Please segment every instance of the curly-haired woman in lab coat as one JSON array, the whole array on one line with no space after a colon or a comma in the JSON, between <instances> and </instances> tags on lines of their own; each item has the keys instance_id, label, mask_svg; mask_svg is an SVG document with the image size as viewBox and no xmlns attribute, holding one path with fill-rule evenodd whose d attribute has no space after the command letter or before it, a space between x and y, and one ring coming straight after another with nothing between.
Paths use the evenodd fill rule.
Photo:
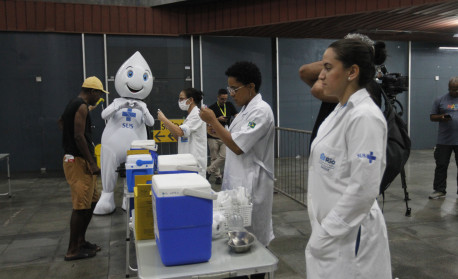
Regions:
<instances>
[{"instance_id":1,"label":"curly-haired woman in lab coat","mask_svg":"<svg viewBox=\"0 0 458 279\"><path fill-rule=\"evenodd\" d=\"M270 106L263 100L259 90L261 83L261 74L259 68L251 62L243 61L234 64L225 71L228 78L228 90L235 103L242 108L227 130L218 122L212 109L202 109L200 115L203 121L211 125L215 135L221 139L226 145L226 158L222 188L224 190L242 186L250 193L253 201L252 223L248 230L254 233L258 240L266 247L274 237L272 225L272 210L274 177L274 143L275 129L273 112ZM250 278L264 278L264 274L254 274Z\"/></svg>"}]
</instances>

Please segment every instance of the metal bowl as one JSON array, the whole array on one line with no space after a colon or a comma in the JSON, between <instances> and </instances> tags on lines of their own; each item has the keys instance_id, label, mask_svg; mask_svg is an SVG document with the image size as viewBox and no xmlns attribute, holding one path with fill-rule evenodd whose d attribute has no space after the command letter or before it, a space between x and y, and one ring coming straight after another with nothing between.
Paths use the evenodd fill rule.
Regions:
<instances>
[{"instance_id":1,"label":"metal bowl","mask_svg":"<svg viewBox=\"0 0 458 279\"><path fill-rule=\"evenodd\" d=\"M245 231L229 231L228 234L229 238L228 245L230 246L231 250L237 253L243 253L249 251L254 242L256 238L252 233Z\"/></svg>"}]
</instances>

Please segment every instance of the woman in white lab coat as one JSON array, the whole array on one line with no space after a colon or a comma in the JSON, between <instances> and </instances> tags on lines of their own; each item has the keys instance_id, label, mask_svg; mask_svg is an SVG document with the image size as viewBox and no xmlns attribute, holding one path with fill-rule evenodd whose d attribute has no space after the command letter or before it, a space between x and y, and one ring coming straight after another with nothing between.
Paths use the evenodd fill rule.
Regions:
<instances>
[{"instance_id":1,"label":"woman in white lab coat","mask_svg":"<svg viewBox=\"0 0 458 279\"><path fill-rule=\"evenodd\" d=\"M385 220L376 200L379 193L379 187L386 163L385 156L386 152L387 132L385 117L370 97L365 87L373 78L375 73L374 60L375 50L359 40L345 39L334 42L325 52L322 60L323 66L319 78L322 82L324 94L337 97L339 101L335 109L322 123L312 144L309 162L308 195L308 211L312 228L312 233L306 248L306 270L308 279L340 278L344 279L359 278L384 279L392 278L389 247Z\"/></svg>"},{"instance_id":2,"label":"woman in white lab coat","mask_svg":"<svg viewBox=\"0 0 458 279\"><path fill-rule=\"evenodd\" d=\"M178 105L181 110L188 112L188 115L182 125L178 126L168 120L162 111L158 110L158 119L163 122L166 128L172 133L174 137L178 139L178 154L183 154L188 153L193 155L196 159L200 169L199 174L204 177L205 177L207 165L207 146L206 125L199 116L199 106L202 100L203 92L193 88L188 88L181 91L179 95Z\"/></svg>"},{"instance_id":3,"label":"woman in white lab coat","mask_svg":"<svg viewBox=\"0 0 458 279\"><path fill-rule=\"evenodd\" d=\"M226 144L226 157L222 187L223 190L230 189L241 186L245 187L251 195L253 204L252 225L248 230L252 231L263 245L267 246L274 237L272 227L272 209L274 177L274 138L275 134L274 117L271 107L263 100L259 90L261 83L261 75L257 66L250 62L238 62L227 69L226 74L228 78L228 90L235 103L242 108L227 131L217 120L212 110L208 109L201 109L201 118L211 126L214 134Z\"/></svg>"}]
</instances>

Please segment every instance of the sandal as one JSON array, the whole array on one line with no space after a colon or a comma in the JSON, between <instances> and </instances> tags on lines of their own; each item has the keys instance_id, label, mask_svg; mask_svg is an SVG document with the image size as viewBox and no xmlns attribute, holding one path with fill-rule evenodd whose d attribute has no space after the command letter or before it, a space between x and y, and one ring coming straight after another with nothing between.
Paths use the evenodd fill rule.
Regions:
<instances>
[{"instance_id":1,"label":"sandal","mask_svg":"<svg viewBox=\"0 0 458 279\"><path fill-rule=\"evenodd\" d=\"M95 251L90 251L82 249L76 255L72 256L65 256L64 259L66 261L70 261L82 259L90 258L95 256L96 255Z\"/></svg>"},{"instance_id":2,"label":"sandal","mask_svg":"<svg viewBox=\"0 0 458 279\"><path fill-rule=\"evenodd\" d=\"M82 244L81 248L89 250L93 250L93 251L97 252L101 251L101 247L96 244L93 244L87 241L86 242Z\"/></svg>"}]
</instances>

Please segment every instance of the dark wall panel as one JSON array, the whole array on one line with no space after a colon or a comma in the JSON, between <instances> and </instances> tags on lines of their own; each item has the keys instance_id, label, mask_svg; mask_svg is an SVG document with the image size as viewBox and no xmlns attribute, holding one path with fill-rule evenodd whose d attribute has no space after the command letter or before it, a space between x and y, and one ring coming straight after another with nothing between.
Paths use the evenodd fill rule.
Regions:
<instances>
[{"instance_id":1,"label":"dark wall panel","mask_svg":"<svg viewBox=\"0 0 458 279\"><path fill-rule=\"evenodd\" d=\"M448 93L448 82L451 77L458 76L458 51L438 50L439 45L423 43L412 43L412 72L411 105L411 116L412 120L411 137L416 140L412 142L413 148L418 149L431 148L435 146L437 137L438 123L430 122L429 118L433 102L438 97ZM434 80L437 75L439 80Z\"/></svg>"},{"instance_id":2,"label":"dark wall panel","mask_svg":"<svg viewBox=\"0 0 458 279\"><path fill-rule=\"evenodd\" d=\"M0 68L0 90L3 100L0 104L0 117L4 122L3 131L0 135L0 151L11 153L11 159L12 171L38 171L42 168L53 169L61 169L63 152L61 145L61 135L56 122L68 101L73 97L77 96L83 80L82 66L81 35L74 35L27 33L0 33L0 60L3 64L9 66ZM36 82L36 77L42 77L42 82Z\"/></svg>"},{"instance_id":3,"label":"dark wall panel","mask_svg":"<svg viewBox=\"0 0 458 279\"><path fill-rule=\"evenodd\" d=\"M35 9L35 3L33 2L26 2L25 13L26 11L26 28L29 30L35 30L36 28Z\"/></svg>"},{"instance_id":4,"label":"dark wall panel","mask_svg":"<svg viewBox=\"0 0 458 279\"><path fill-rule=\"evenodd\" d=\"M75 12L74 5L70 4L66 4L65 7L65 30L74 31L76 31L75 24ZM81 20L78 20L78 22L81 22Z\"/></svg>"},{"instance_id":5,"label":"dark wall panel","mask_svg":"<svg viewBox=\"0 0 458 279\"><path fill-rule=\"evenodd\" d=\"M17 17L16 12L16 6L15 6L13 1L6 1L5 4L5 8L4 12L5 14L1 16L0 17L2 17L6 18L6 26L8 30L10 30L14 31L17 29L17 25L16 18Z\"/></svg>"},{"instance_id":6,"label":"dark wall panel","mask_svg":"<svg viewBox=\"0 0 458 279\"><path fill-rule=\"evenodd\" d=\"M321 60L323 54L326 49L334 40L315 39L287 39L281 38L279 41L279 49L280 95L279 99L280 109L280 126L284 127L311 131L315 122L321 102L312 96L310 92L310 87L300 80L298 72L301 65ZM386 42L388 57L385 63L390 72L397 72L406 75L408 71L408 44L404 42ZM407 94L404 93L397 96L397 98L405 108L404 119L407 120Z\"/></svg>"},{"instance_id":7,"label":"dark wall panel","mask_svg":"<svg viewBox=\"0 0 458 279\"><path fill-rule=\"evenodd\" d=\"M367 1L365 0L356 0L356 11L359 12L367 10L369 10L368 8Z\"/></svg>"},{"instance_id":8,"label":"dark wall panel","mask_svg":"<svg viewBox=\"0 0 458 279\"><path fill-rule=\"evenodd\" d=\"M75 31L83 33L84 31L84 7L80 5L76 6L75 7Z\"/></svg>"},{"instance_id":9,"label":"dark wall panel","mask_svg":"<svg viewBox=\"0 0 458 279\"><path fill-rule=\"evenodd\" d=\"M186 18L185 9L181 8L176 9L160 7L155 8L80 4L76 3L61 3L5 0L0 2L0 30L5 31L30 31L75 33L73 32L92 33L123 34L129 33L134 34L176 35L187 33L185 22ZM151 14L154 14L155 22L159 28L151 28Z\"/></svg>"},{"instance_id":10,"label":"dark wall panel","mask_svg":"<svg viewBox=\"0 0 458 279\"><path fill-rule=\"evenodd\" d=\"M5 30L7 26L7 20L6 16L0 16L0 28L1 30ZM0 1L0 15L5 15L6 13L6 8L5 3L4 1Z\"/></svg>"},{"instance_id":11,"label":"dark wall panel","mask_svg":"<svg viewBox=\"0 0 458 279\"><path fill-rule=\"evenodd\" d=\"M95 35L88 34L84 35L85 49L86 77L95 76L99 78L102 82L102 83L105 88L105 72L103 40L103 35ZM104 96L105 102L100 105L90 112L93 124L94 129L92 130L93 134L93 141L95 145L99 144L101 141L101 137L105 124L104 120L101 117L101 113L104 107L106 107L106 103L111 96Z\"/></svg>"},{"instance_id":12,"label":"dark wall panel","mask_svg":"<svg viewBox=\"0 0 458 279\"><path fill-rule=\"evenodd\" d=\"M90 30L92 30L87 32L101 32L102 30L102 10L100 6L95 6L93 7L89 7L87 14L87 16L85 12L85 16L92 19L92 25L90 25ZM89 15L90 13L90 17Z\"/></svg>"},{"instance_id":13,"label":"dark wall panel","mask_svg":"<svg viewBox=\"0 0 458 279\"><path fill-rule=\"evenodd\" d=\"M193 36L193 45L194 65L194 73L193 77L190 69L189 72L189 76L193 78L194 80L194 87L200 90L202 90L201 81L201 77L200 70L201 72L200 63L200 50L199 45L200 47L200 41L199 36ZM206 102L207 95L205 95L204 98L204 102Z\"/></svg>"},{"instance_id":14,"label":"dark wall panel","mask_svg":"<svg viewBox=\"0 0 458 279\"><path fill-rule=\"evenodd\" d=\"M27 21L25 7L25 2L19 1L16 4L16 19L17 29L20 30L27 30Z\"/></svg>"},{"instance_id":15,"label":"dark wall panel","mask_svg":"<svg viewBox=\"0 0 458 279\"><path fill-rule=\"evenodd\" d=\"M110 14L109 7L107 6L102 6L101 9L101 31L104 33L112 33L109 31L111 31L109 23L110 21ZM116 30L114 33L120 32ZM134 26L135 28L135 25Z\"/></svg>"},{"instance_id":16,"label":"dark wall panel","mask_svg":"<svg viewBox=\"0 0 458 279\"><path fill-rule=\"evenodd\" d=\"M368 0L232 0L219 3L189 3L150 7L126 6L90 5L91 4L67 3L39 2L23 0L2 0L0 4L0 31L34 31L45 32L126 34L135 35L187 35L206 34L223 31L235 31L231 35L240 34L238 29L274 25L281 23L290 23L312 19L362 13L380 10L401 8L428 3L448 2L444 0L382 0L376 1ZM259 32L255 35L266 37L270 36L272 31ZM253 33L243 33L249 37Z\"/></svg>"},{"instance_id":17,"label":"dark wall panel","mask_svg":"<svg viewBox=\"0 0 458 279\"><path fill-rule=\"evenodd\" d=\"M136 17L137 21L136 23L137 29L137 33L144 34L145 32L145 9L140 9L136 11L138 12L137 13Z\"/></svg>"},{"instance_id":18,"label":"dark wall panel","mask_svg":"<svg viewBox=\"0 0 458 279\"><path fill-rule=\"evenodd\" d=\"M297 39L279 39L279 54L280 94L279 98L280 110L280 126L283 127L311 131L321 103L310 94L310 88L300 80L298 72L300 66L307 63L321 60L322 54L333 40Z\"/></svg>"},{"instance_id":19,"label":"dark wall panel","mask_svg":"<svg viewBox=\"0 0 458 279\"><path fill-rule=\"evenodd\" d=\"M56 3L55 6L55 15L53 15L55 18L55 25L54 30L60 32L65 32L63 31L71 32L74 30L66 30L65 27L65 4L60 3Z\"/></svg>"},{"instance_id":20,"label":"dark wall panel","mask_svg":"<svg viewBox=\"0 0 458 279\"><path fill-rule=\"evenodd\" d=\"M398 73L404 76L408 75L408 42L399 42L385 41L386 45L387 54L387 58L385 62L385 66L390 73ZM403 107L403 113L402 117L407 124L408 114L408 92L403 92L395 95L396 100L400 102ZM401 107L397 106L399 113Z\"/></svg>"},{"instance_id":21,"label":"dark wall panel","mask_svg":"<svg viewBox=\"0 0 458 279\"><path fill-rule=\"evenodd\" d=\"M210 105L216 102L216 98L218 89L227 87L227 76L224 74L227 68L238 61L250 61L254 63L259 67L262 77L262 82L260 92L264 100L272 106L273 111L277 110L273 105L273 94L274 90L272 87L272 59L271 55L272 51L270 38L253 38L231 37L203 37L202 47L203 51L203 91L205 95L205 104Z\"/></svg>"},{"instance_id":22,"label":"dark wall panel","mask_svg":"<svg viewBox=\"0 0 458 279\"><path fill-rule=\"evenodd\" d=\"M186 14L186 19L188 23L186 34L203 34L207 32L230 30L247 27L252 27L312 19L342 15L348 15L387 9L393 9L406 7L414 5L436 2L441 1L427 0L421 0L417 2L394 0L381 0L377 1L369 0L252 0L248 1L234 0L229 1L225 1L220 4L198 5L198 4L187 7ZM263 34L260 36L269 36L269 34ZM216 17L216 23L213 22Z\"/></svg>"}]
</instances>

